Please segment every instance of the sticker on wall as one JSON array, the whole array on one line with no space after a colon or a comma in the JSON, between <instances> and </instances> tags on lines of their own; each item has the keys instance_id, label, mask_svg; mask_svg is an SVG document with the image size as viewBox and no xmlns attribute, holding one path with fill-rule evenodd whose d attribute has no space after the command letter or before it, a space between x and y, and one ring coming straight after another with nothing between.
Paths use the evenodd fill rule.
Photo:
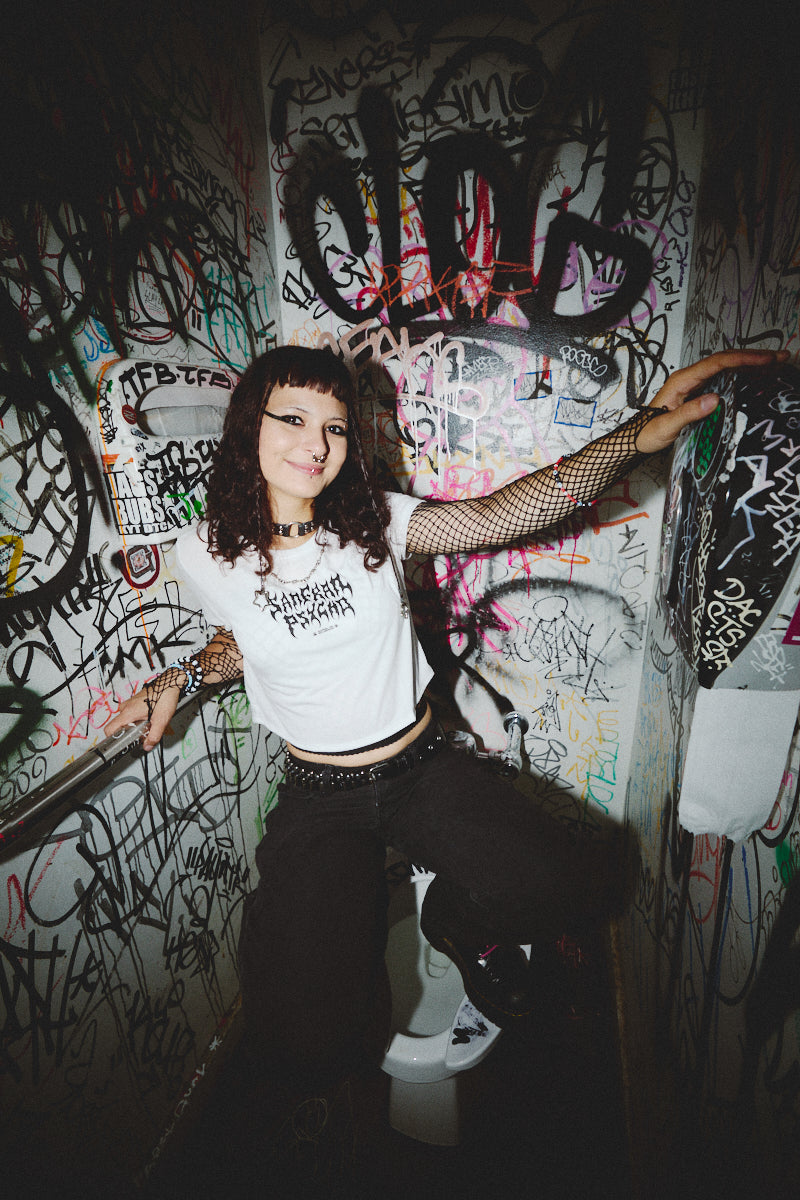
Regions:
<instances>
[{"instance_id":1,"label":"sticker on wall","mask_svg":"<svg viewBox=\"0 0 800 1200\"><path fill-rule=\"evenodd\" d=\"M130 587L142 591L152 586L158 578L160 571L160 558L158 548L155 544L137 544L125 549L120 555L120 569L123 576Z\"/></svg>"},{"instance_id":2,"label":"sticker on wall","mask_svg":"<svg viewBox=\"0 0 800 1200\"><path fill-rule=\"evenodd\" d=\"M123 543L129 546L154 546L172 537L204 513L207 480L213 454L218 442L236 376L224 368L173 363L144 359L124 359L110 365L98 380L98 424L101 460L108 497ZM141 555L129 563L133 574L145 574L149 567Z\"/></svg>"},{"instance_id":3,"label":"sticker on wall","mask_svg":"<svg viewBox=\"0 0 800 1200\"><path fill-rule=\"evenodd\" d=\"M565 396L559 396L554 417L554 424L588 429L592 426L597 405L595 401Z\"/></svg>"}]
</instances>

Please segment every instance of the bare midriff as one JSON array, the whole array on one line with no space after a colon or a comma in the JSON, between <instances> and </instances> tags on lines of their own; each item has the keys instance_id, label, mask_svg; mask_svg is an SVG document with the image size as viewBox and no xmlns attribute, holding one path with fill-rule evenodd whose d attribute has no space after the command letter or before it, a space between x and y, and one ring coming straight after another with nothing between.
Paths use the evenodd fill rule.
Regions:
<instances>
[{"instance_id":1,"label":"bare midriff","mask_svg":"<svg viewBox=\"0 0 800 1200\"><path fill-rule=\"evenodd\" d=\"M384 761L399 753L415 741L431 722L432 716L430 706L426 705L425 712L418 722L404 734L393 741L370 750L358 751L351 754L338 754L334 756L297 749L287 742L287 747L293 757L309 762L330 764L340 766L362 766Z\"/></svg>"}]
</instances>

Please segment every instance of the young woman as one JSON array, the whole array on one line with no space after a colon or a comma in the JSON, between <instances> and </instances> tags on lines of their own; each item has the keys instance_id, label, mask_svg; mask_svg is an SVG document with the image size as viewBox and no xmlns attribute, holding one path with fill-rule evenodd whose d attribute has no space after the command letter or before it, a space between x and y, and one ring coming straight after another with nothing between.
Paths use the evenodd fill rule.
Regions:
<instances>
[{"instance_id":1,"label":"young woman","mask_svg":"<svg viewBox=\"0 0 800 1200\"><path fill-rule=\"evenodd\" d=\"M248 367L232 397L209 488L207 521L179 537L177 552L180 575L193 585L215 635L203 649L172 665L121 707L106 731L148 717L145 750L158 743L183 693L242 676L254 717L287 742L286 776L256 855L260 882L245 906L239 952L245 1013L252 1032L276 1064L318 1075L347 1069L384 1046L372 1023L381 986L386 932L385 847L391 846L437 874L426 896L421 926L432 944L454 958L475 1006L500 1025L531 1010L537 990L536 954L530 969L518 943L547 944L593 911L603 917L612 898L594 870L592 847L575 845L525 797L468 757L449 751L424 695L432 673L415 639L398 573L406 554L465 553L509 544L546 528L629 472L637 457L667 448L684 426L708 414L719 400L699 392L720 369L765 365L786 356L761 351L720 353L672 375L652 402L622 426L555 465L513 482L484 498L438 504L378 490L367 467L359 434L353 386L346 367L329 352L286 346L264 355Z\"/></svg>"}]
</instances>

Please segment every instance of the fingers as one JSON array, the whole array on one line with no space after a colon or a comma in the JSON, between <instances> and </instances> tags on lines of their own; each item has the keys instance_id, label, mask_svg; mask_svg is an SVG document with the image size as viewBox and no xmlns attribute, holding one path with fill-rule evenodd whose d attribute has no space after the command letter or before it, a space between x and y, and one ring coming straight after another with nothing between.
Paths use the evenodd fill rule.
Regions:
<instances>
[{"instance_id":1,"label":"fingers","mask_svg":"<svg viewBox=\"0 0 800 1200\"><path fill-rule=\"evenodd\" d=\"M687 401L678 407L653 418L638 434L636 442L637 450L642 453L655 453L667 448L673 443L685 426L701 419L713 411L719 403L719 397L711 392Z\"/></svg>"},{"instance_id":2,"label":"fingers","mask_svg":"<svg viewBox=\"0 0 800 1200\"><path fill-rule=\"evenodd\" d=\"M141 744L144 749L149 751L161 740L177 707L179 696L177 689L170 689L155 702L143 692L136 695L123 703L118 712L104 726L104 736L110 736L124 728L144 721L148 722Z\"/></svg>"},{"instance_id":3,"label":"fingers","mask_svg":"<svg viewBox=\"0 0 800 1200\"><path fill-rule=\"evenodd\" d=\"M719 397L713 393L696 394L717 372L745 367L765 367L786 361L789 357L789 351L731 350L716 353L701 361L673 372L654 399L650 407L664 407L670 410L654 418L642 430L637 439L637 449L644 453L655 453L670 446L685 426L702 419L715 409L719 402Z\"/></svg>"},{"instance_id":4,"label":"fingers","mask_svg":"<svg viewBox=\"0 0 800 1200\"><path fill-rule=\"evenodd\" d=\"M119 711L110 718L103 727L104 736L108 737L131 725L147 719L149 715L148 707L141 693L126 701L121 705Z\"/></svg>"},{"instance_id":5,"label":"fingers","mask_svg":"<svg viewBox=\"0 0 800 1200\"><path fill-rule=\"evenodd\" d=\"M748 350L730 350L716 353L687 367L679 369L672 373L652 402L652 407L663 407L676 408L721 370L732 370L746 366L763 367L788 360L789 355L788 351Z\"/></svg>"},{"instance_id":6,"label":"fingers","mask_svg":"<svg viewBox=\"0 0 800 1200\"><path fill-rule=\"evenodd\" d=\"M142 746L145 751L149 751L160 742L169 725L171 719L177 706L171 702L170 696L164 696L155 706L142 741Z\"/></svg>"},{"instance_id":7,"label":"fingers","mask_svg":"<svg viewBox=\"0 0 800 1200\"><path fill-rule=\"evenodd\" d=\"M121 704L119 710L104 726L104 735L109 736L128 726L147 720L147 727L142 739L142 747L147 751L151 750L161 739L168 728L181 700L181 690L178 684L165 682L165 672L155 682L161 686L154 686L154 681L145 686L141 691Z\"/></svg>"}]
</instances>

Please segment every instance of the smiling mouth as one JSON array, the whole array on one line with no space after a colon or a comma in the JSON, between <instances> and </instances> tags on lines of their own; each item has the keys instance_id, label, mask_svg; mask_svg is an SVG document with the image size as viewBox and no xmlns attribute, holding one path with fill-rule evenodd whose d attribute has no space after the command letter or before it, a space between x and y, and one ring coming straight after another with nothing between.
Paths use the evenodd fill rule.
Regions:
<instances>
[{"instance_id":1,"label":"smiling mouth","mask_svg":"<svg viewBox=\"0 0 800 1200\"><path fill-rule=\"evenodd\" d=\"M287 464L297 471L312 477L321 474L324 468L324 465L316 465L298 464L290 462Z\"/></svg>"}]
</instances>

